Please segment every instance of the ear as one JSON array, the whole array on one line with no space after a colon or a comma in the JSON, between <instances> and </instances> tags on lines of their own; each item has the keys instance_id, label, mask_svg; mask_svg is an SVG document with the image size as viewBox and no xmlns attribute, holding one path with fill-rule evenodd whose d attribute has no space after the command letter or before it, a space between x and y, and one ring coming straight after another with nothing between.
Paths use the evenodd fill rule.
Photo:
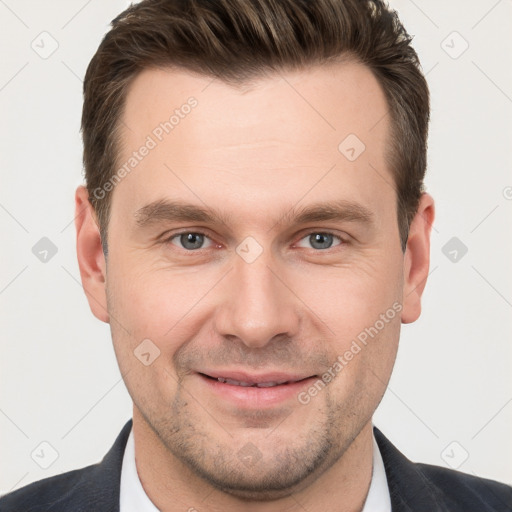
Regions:
<instances>
[{"instance_id":1,"label":"ear","mask_svg":"<svg viewBox=\"0 0 512 512\"><path fill-rule=\"evenodd\" d=\"M411 223L404 258L403 308L401 317L402 323L411 323L417 320L421 313L421 297L426 284L429 270L430 258L430 238L432 225L435 215L434 200L429 194L423 193L420 199L418 210Z\"/></svg>"},{"instance_id":2,"label":"ear","mask_svg":"<svg viewBox=\"0 0 512 512\"><path fill-rule=\"evenodd\" d=\"M89 200L88 191L83 185L76 189L75 200L75 222L77 241L77 256L83 288L86 294L92 312L99 320L109 323L106 295L106 263L102 248L100 232L95 211Z\"/></svg>"}]
</instances>

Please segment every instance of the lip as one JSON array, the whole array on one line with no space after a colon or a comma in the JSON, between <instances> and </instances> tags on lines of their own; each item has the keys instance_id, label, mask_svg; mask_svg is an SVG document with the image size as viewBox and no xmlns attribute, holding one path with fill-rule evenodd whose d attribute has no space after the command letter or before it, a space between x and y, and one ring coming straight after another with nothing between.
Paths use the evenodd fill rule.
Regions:
<instances>
[{"instance_id":1,"label":"lip","mask_svg":"<svg viewBox=\"0 0 512 512\"><path fill-rule=\"evenodd\" d=\"M246 382L252 384L258 384L272 382L289 382L291 383L303 380L312 376L313 375L279 372L268 372L261 374L248 373L240 371L206 370L208 371L199 372L214 379L222 378L242 382Z\"/></svg>"},{"instance_id":2,"label":"lip","mask_svg":"<svg viewBox=\"0 0 512 512\"><path fill-rule=\"evenodd\" d=\"M223 401L228 401L240 409L264 409L281 404L292 399L296 399L301 390L319 378L315 375L309 375L280 372L269 372L261 374L248 373L240 371L205 370L197 373L203 385L213 394ZM251 386L243 386L219 381L218 378L252 384ZM269 387L258 387L253 384L273 383L272 382L284 383Z\"/></svg>"}]
</instances>

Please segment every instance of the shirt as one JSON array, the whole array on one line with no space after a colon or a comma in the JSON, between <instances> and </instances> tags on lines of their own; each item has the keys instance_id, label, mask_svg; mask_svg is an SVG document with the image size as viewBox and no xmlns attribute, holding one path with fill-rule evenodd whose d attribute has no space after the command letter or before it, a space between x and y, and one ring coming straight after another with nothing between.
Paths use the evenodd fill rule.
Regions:
<instances>
[{"instance_id":1,"label":"shirt","mask_svg":"<svg viewBox=\"0 0 512 512\"><path fill-rule=\"evenodd\" d=\"M120 512L160 512L146 494L139 478L136 467L134 442L132 429L129 435L124 453L121 471L120 494ZM370 486L362 512L391 512L391 504L389 490L384 466L380 451L374 436L373 437L373 468Z\"/></svg>"}]
</instances>

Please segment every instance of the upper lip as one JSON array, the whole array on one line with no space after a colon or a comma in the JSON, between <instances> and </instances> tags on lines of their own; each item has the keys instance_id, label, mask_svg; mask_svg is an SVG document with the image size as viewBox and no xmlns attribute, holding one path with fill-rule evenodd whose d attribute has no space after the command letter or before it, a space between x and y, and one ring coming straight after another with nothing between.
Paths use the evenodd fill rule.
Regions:
<instances>
[{"instance_id":1,"label":"upper lip","mask_svg":"<svg viewBox=\"0 0 512 512\"><path fill-rule=\"evenodd\" d=\"M277 383L294 382L303 380L314 376L315 375L301 373L275 372L268 372L260 374L248 373L242 371L220 370L206 370L197 372L215 379L221 378L252 384L268 383L273 382Z\"/></svg>"}]
</instances>

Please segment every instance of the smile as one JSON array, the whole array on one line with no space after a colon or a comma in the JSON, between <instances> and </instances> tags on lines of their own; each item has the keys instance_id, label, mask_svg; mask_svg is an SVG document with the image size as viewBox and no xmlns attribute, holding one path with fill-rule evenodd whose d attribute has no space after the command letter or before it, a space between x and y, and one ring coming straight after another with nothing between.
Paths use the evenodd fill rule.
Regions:
<instances>
[{"instance_id":1,"label":"smile","mask_svg":"<svg viewBox=\"0 0 512 512\"><path fill-rule=\"evenodd\" d=\"M204 391L212 394L214 399L220 403L229 403L236 406L238 410L247 409L265 409L289 402L296 402L298 393L317 379L317 376L279 372L268 372L264 374L251 374L241 371L222 370L218 371L205 370L195 373L200 378L201 386L205 386Z\"/></svg>"},{"instance_id":2,"label":"smile","mask_svg":"<svg viewBox=\"0 0 512 512\"><path fill-rule=\"evenodd\" d=\"M258 382L256 383L252 382L238 381L226 378L218 377L217 380L222 383L236 386L249 387L254 387L267 388L289 383L290 381L286 380L273 382L272 381L268 382ZM297 381L292 381L295 382Z\"/></svg>"}]
</instances>

